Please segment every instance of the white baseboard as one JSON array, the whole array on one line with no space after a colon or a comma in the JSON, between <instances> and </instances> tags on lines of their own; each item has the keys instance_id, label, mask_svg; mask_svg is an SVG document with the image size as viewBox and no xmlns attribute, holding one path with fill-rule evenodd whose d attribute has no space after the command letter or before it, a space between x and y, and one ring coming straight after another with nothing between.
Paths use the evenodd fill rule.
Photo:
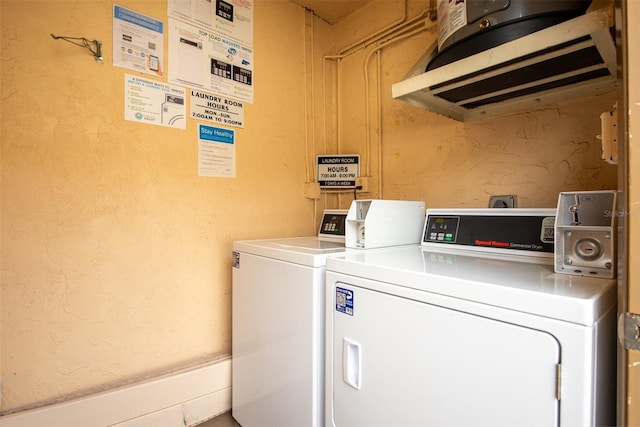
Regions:
<instances>
[{"instance_id":1,"label":"white baseboard","mask_svg":"<svg viewBox=\"0 0 640 427\"><path fill-rule=\"evenodd\" d=\"M0 417L0 427L32 427L36 426L59 427L104 427L108 426L127 427L181 427L194 425L231 409L231 359L230 357L187 370L69 401Z\"/></svg>"}]
</instances>

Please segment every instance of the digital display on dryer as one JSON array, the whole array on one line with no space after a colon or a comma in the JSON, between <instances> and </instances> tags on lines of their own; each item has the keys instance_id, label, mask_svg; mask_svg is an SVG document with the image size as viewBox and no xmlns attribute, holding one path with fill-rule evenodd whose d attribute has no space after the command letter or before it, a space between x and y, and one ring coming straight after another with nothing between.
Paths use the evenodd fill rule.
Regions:
<instances>
[{"instance_id":1,"label":"digital display on dryer","mask_svg":"<svg viewBox=\"0 0 640 427\"><path fill-rule=\"evenodd\" d=\"M430 216L427 223L427 227L424 238L424 242L456 243L457 238L457 234L460 218L458 217Z\"/></svg>"}]
</instances>

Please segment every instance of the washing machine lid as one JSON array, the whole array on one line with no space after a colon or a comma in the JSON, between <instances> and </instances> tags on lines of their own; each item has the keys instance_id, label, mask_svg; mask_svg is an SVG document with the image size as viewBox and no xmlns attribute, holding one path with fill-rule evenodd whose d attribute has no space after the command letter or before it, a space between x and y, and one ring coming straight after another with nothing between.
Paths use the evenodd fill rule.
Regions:
<instances>
[{"instance_id":1,"label":"washing machine lid","mask_svg":"<svg viewBox=\"0 0 640 427\"><path fill-rule=\"evenodd\" d=\"M380 283L411 288L433 293L583 325L590 326L616 303L616 287L615 280L574 276L555 273L552 263L544 259L521 256L487 255L461 251L436 251L431 248L409 246L373 251L346 252L338 257L327 259L327 271L368 279Z\"/></svg>"},{"instance_id":2,"label":"washing machine lid","mask_svg":"<svg viewBox=\"0 0 640 427\"><path fill-rule=\"evenodd\" d=\"M345 223L348 211L343 209L325 209L319 227L317 236L236 241L233 245L233 252L243 252L313 267L325 266L327 257L331 255L345 252Z\"/></svg>"},{"instance_id":3,"label":"washing machine lid","mask_svg":"<svg viewBox=\"0 0 640 427\"><path fill-rule=\"evenodd\" d=\"M338 254L345 252L345 246L344 241L339 241L313 236L307 237L256 240L238 241L233 243L233 251L238 252L242 252L294 263L316 267L324 266L328 256Z\"/></svg>"}]
</instances>

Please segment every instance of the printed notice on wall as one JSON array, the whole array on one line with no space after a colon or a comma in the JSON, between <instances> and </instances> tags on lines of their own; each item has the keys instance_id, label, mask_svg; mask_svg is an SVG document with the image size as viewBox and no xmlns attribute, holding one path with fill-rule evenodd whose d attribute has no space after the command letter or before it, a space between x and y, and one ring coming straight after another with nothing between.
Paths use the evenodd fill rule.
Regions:
<instances>
[{"instance_id":1,"label":"printed notice on wall","mask_svg":"<svg viewBox=\"0 0 640 427\"><path fill-rule=\"evenodd\" d=\"M243 103L239 101L233 100L216 95L191 89L190 112L190 117L194 119L207 121L220 124L244 128L244 116Z\"/></svg>"},{"instance_id":2,"label":"printed notice on wall","mask_svg":"<svg viewBox=\"0 0 640 427\"><path fill-rule=\"evenodd\" d=\"M159 125L181 129L186 129L186 108L185 104L186 94L184 88L152 80L125 74L125 120L135 121L147 124Z\"/></svg>"},{"instance_id":3,"label":"printed notice on wall","mask_svg":"<svg viewBox=\"0 0 640 427\"><path fill-rule=\"evenodd\" d=\"M162 66L164 62L164 27L163 22L124 8L114 5L113 14L113 65L147 74L163 76Z\"/></svg>"},{"instance_id":4,"label":"printed notice on wall","mask_svg":"<svg viewBox=\"0 0 640 427\"><path fill-rule=\"evenodd\" d=\"M350 188L355 187L356 179L359 175L359 164L360 156L356 154L351 155L321 155L317 156L317 177L321 188Z\"/></svg>"},{"instance_id":5,"label":"printed notice on wall","mask_svg":"<svg viewBox=\"0 0 640 427\"><path fill-rule=\"evenodd\" d=\"M188 22L197 26L201 26L228 38L233 39L244 45L253 46L253 0L168 0L168 16Z\"/></svg>"},{"instance_id":6,"label":"printed notice on wall","mask_svg":"<svg viewBox=\"0 0 640 427\"><path fill-rule=\"evenodd\" d=\"M206 177L226 177L233 178L236 176L235 165L236 161L235 146L235 134L233 130L199 124L198 151L198 175Z\"/></svg>"},{"instance_id":7,"label":"printed notice on wall","mask_svg":"<svg viewBox=\"0 0 640 427\"><path fill-rule=\"evenodd\" d=\"M169 62L168 79L172 82L211 92L227 97L251 103L253 102L253 50L249 47L210 31L201 29L192 25L169 18Z\"/></svg>"}]
</instances>

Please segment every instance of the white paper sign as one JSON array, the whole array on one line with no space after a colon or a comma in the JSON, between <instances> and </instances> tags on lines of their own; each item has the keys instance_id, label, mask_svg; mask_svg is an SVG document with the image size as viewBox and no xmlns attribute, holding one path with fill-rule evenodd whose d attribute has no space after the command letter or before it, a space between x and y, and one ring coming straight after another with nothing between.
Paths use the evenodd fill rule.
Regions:
<instances>
[{"instance_id":1,"label":"white paper sign","mask_svg":"<svg viewBox=\"0 0 640 427\"><path fill-rule=\"evenodd\" d=\"M182 129L186 129L186 108L185 104L186 94L184 88L152 80L125 74L125 119L127 120Z\"/></svg>"},{"instance_id":2,"label":"white paper sign","mask_svg":"<svg viewBox=\"0 0 640 427\"><path fill-rule=\"evenodd\" d=\"M164 63L164 26L163 22L124 8L114 5L113 12L113 65L147 74L163 76L162 68Z\"/></svg>"},{"instance_id":3,"label":"white paper sign","mask_svg":"<svg viewBox=\"0 0 640 427\"><path fill-rule=\"evenodd\" d=\"M253 103L253 50L249 47L210 31L170 18L169 23L169 68L168 77L169 81L215 93L227 97Z\"/></svg>"},{"instance_id":4,"label":"white paper sign","mask_svg":"<svg viewBox=\"0 0 640 427\"><path fill-rule=\"evenodd\" d=\"M234 130L221 128L200 124L198 128L199 129L198 148L198 175L210 177L228 177L232 178L236 176L235 165L236 161L235 146L235 134Z\"/></svg>"},{"instance_id":5,"label":"white paper sign","mask_svg":"<svg viewBox=\"0 0 640 427\"><path fill-rule=\"evenodd\" d=\"M240 101L233 100L216 95L191 89L190 112L190 117L197 120L203 120L215 123L220 124L244 128L244 114L243 103Z\"/></svg>"},{"instance_id":6,"label":"white paper sign","mask_svg":"<svg viewBox=\"0 0 640 427\"><path fill-rule=\"evenodd\" d=\"M244 45L253 46L253 0L168 0L168 16L192 23L192 24L206 28L219 34L235 40Z\"/></svg>"}]
</instances>

